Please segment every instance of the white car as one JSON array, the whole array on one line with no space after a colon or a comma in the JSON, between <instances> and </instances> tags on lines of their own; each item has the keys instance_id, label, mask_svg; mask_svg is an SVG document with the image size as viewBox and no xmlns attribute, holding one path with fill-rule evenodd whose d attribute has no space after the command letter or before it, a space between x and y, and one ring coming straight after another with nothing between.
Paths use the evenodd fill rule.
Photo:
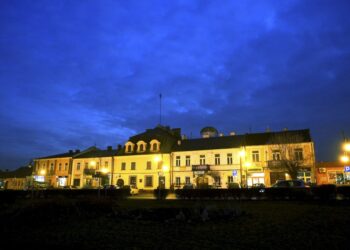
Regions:
<instances>
[{"instance_id":1,"label":"white car","mask_svg":"<svg viewBox=\"0 0 350 250\"><path fill-rule=\"evenodd\" d=\"M139 189L134 185L130 185L130 193L131 195L135 195L139 193Z\"/></svg>"}]
</instances>

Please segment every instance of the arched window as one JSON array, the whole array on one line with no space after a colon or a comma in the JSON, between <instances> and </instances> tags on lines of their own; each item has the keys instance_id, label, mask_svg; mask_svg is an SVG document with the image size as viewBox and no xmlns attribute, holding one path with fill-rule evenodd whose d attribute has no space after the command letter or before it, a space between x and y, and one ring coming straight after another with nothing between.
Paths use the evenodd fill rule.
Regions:
<instances>
[{"instance_id":1,"label":"arched window","mask_svg":"<svg viewBox=\"0 0 350 250\"><path fill-rule=\"evenodd\" d=\"M142 144L139 145L139 150L140 152L144 151L144 145Z\"/></svg>"},{"instance_id":2,"label":"arched window","mask_svg":"<svg viewBox=\"0 0 350 250\"><path fill-rule=\"evenodd\" d=\"M158 146L157 143L153 143L152 148L153 151L157 151L158 150Z\"/></svg>"},{"instance_id":3,"label":"arched window","mask_svg":"<svg viewBox=\"0 0 350 250\"><path fill-rule=\"evenodd\" d=\"M130 145L128 145L127 152L131 152L132 150L132 146Z\"/></svg>"}]
</instances>

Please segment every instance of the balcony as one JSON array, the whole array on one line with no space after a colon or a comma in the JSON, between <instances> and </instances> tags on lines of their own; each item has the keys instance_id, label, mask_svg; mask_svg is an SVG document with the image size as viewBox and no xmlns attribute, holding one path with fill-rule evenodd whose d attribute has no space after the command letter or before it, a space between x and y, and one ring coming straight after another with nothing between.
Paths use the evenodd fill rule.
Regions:
<instances>
[{"instance_id":1,"label":"balcony","mask_svg":"<svg viewBox=\"0 0 350 250\"><path fill-rule=\"evenodd\" d=\"M279 160L269 160L271 161L267 161L267 167L270 169L279 169L283 168L283 161Z\"/></svg>"},{"instance_id":2,"label":"balcony","mask_svg":"<svg viewBox=\"0 0 350 250\"><path fill-rule=\"evenodd\" d=\"M84 171L84 175L94 175L95 173L95 169L93 169L85 168Z\"/></svg>"}]
</instances>

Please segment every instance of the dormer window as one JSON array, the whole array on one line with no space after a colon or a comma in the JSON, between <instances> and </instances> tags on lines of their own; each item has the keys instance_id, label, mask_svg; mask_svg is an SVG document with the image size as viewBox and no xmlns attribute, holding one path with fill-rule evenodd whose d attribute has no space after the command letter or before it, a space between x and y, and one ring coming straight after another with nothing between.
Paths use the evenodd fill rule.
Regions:
<instances>
[{"instance_id":1,"label":"dormer window","mask_svg":"<svg viewBox=\"0 0 350 250\"><path fill-rule=\"evenodd\" d=\"M132 153L134 148L134 144L133 143L129 141L129 143L128 141L125 145L125 152L128 153Z\"/></svg>"},{"instance_id":2,"label":"dormer window","mask_svg":"<svg viewBox=\"0 0 350 250\"><path fill-rule=\"evenodd\" d=\"M151 150L152 152L156 152L160 150L160 143L159 141L154 139L155 140L151 140L150 142Z\"/></svg>"},{"instance_id":3,"label":"dormer window","mask_svg":"<svg viewBox=\"0 0 350 250\"><path fill-rule=\"evenodd\" d=\"M138 141L137 144L137 150L138 152L142 152L146 151L146 142L142 141Z\"/></svg>"}]
</instances>

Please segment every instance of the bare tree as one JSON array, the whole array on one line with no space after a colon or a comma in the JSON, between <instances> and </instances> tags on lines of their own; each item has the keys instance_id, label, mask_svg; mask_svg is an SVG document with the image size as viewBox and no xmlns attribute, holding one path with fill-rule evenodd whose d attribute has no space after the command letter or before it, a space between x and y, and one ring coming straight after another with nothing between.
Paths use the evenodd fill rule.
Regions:
<instances>
[{"instance_id":1,"label":"bare tree","mask_svg":"<svg viewBox=\"0 0 350 250\"><path fill-rule=\"evenodd\" d=\"M270 137L269 148L273 157L271 164L269 166L271 170L278 169L284 171L288 173L292 179L296 179L300 170L305 167L305 163L310 161L312 158L312 151L304 150L302 143L309 142L309 138L305 138L305 135L301 133L297 133L294 131L287 131L279 133L274 134Z\"/></svg>"}]
</instances>

